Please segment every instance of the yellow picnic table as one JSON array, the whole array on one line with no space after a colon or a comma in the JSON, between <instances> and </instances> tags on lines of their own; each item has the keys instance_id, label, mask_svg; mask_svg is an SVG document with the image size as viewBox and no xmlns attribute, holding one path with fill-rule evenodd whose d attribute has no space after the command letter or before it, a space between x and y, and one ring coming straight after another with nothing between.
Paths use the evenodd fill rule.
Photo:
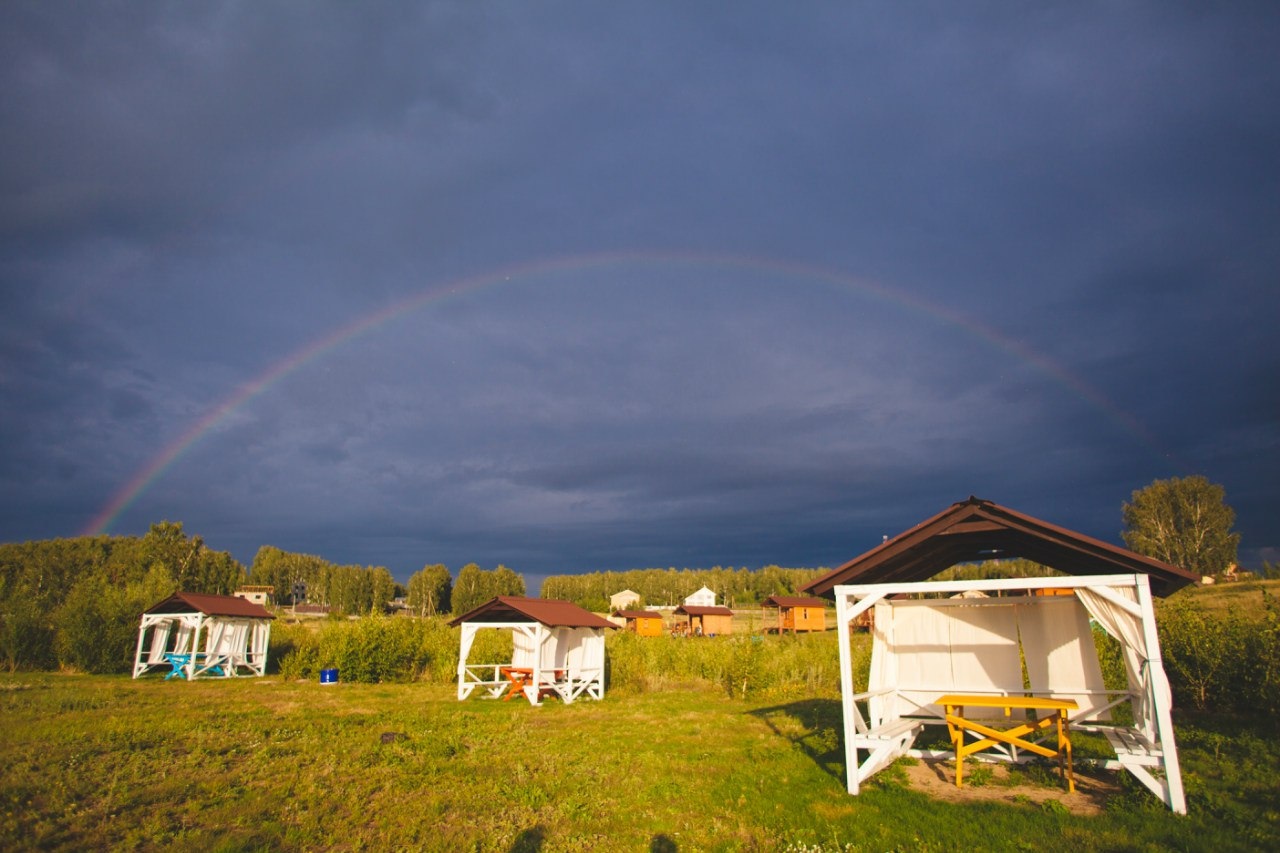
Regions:
<instances>
[{"instance_id":1,"label":"yellow picnic table","mask_svg":"<svg viewBox=\"0 0 1280 853\"><path fill-rule=\"evenodd\" d=\"M1075 791L1069 730L1068 711L1078 710L1075 700L1028 696L1004 696L949 694L938 698L937 703L945 707L945 716L956 757L956 786L962 787L963 757L1001 743L1047 757L1058 757L1061 772L1065 777L1069 792ZM965 707L976 708L1003 708L1007 718L1014 708L1045 713L1033 720L1026 720L1011 728L998 729L986 723L964 718ZM1026 736L1043 730L1056 728L1056 749L1044 743L1025 740ZM965 731L982 736L979 740L965 744Z\"/></svg>"}]
</instances>

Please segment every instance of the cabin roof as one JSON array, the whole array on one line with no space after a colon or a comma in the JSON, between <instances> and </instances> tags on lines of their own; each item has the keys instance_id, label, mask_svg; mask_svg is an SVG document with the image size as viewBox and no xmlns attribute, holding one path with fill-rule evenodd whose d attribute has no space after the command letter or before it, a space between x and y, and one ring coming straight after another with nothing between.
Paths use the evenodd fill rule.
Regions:
<instances>
[{"instance_id":1,"label":"cabin roof","mask_svg":"<svg viewBox=\"0 0 1280 853\"><path fill-rule=\"evenodd\" d=\"M970 496L804 586L804 591L831 597L835 586L845 584L917 582L928 579L953 565L995 559L1024 558L1070 575L1147 574L1154 593L1164 597L1198 579L1192 572L1093 538L976 497Z\"/></svg>"},{"instance_id":2,"label":"cabin roof","mask_svg":"<svg viewBox=\"0 0 1280 853\"><path fill-rule=\"evenodd\" d=\"M733 612L730 608L722 606L681 605L675 609L674 613L678 615L699 616L715 615L732 616Z\"/></svg>"},{"instance_id":3,"label":"cabin roof","mask_svg":"<svg viewBox=\"0 0 1280 853\"><path fill-rule=\"evenodd\" d=\"M826 607L829 601L818 597L787 596L775 595L767 597L762 603L762 607L782 608L805 607Z\"/></svg>"}]
</instances>

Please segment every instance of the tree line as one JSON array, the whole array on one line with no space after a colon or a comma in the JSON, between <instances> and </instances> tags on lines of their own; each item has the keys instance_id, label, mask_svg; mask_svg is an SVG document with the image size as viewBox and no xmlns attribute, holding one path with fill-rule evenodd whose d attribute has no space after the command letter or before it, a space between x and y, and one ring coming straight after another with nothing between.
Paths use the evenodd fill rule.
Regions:
<instances>
[{"instance_id":1,"label":"tree line","mask_svg":"<svg viewBox=\"0 0 1280 853\"><path fill-rule=\"evenodd\" d=\"M380 566L338 565L314 555L287 552L273 546L262 546L255 556L249 572L249 584L274 586L277 604L316 604L326 606L339 613L353 615L385 612L401 589L387 568Z\"/></svg>"},{"instance_id":2,"label":"tree line","mask_svg":"<svg viewBox=\"0 0 1280 853\"><path fill-rule=\"evenodd\" d=\"M502 565L486 571L474 563L469 563L460 569L456 582L443 564L429 564L409 578L407 586L407 605L412 613L422 617L447 614L462 615L498 595L522 596L526 594L525 581L521 575Z\"/></svg>"},{"instance_id":3,"label":"tree line","mask_svg":"<svg viewBox=\"0 0 1280 853\"><path fill-rule=\"evenodd\" d=\"M143 537L101 536L0 544L0 661L9 669L51 669L63 666L94 672L125 672L136 640L139 614L178 589L228 595L246 580L245 568L228 553L210 550L199 536L187 536L180 522L154 523Z\"/></svg>"}]
</instances>

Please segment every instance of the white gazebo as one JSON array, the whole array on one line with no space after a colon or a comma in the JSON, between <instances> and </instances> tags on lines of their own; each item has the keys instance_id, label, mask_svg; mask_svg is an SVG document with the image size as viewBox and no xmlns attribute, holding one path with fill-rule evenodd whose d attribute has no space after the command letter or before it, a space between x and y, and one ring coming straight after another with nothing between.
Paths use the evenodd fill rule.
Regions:
<instances>
[{"instance_id":1,"label":"white gazebo","mask_svg":"<svg viewBox=\"0 0 1280 853\"><path fill-rule=\"evenodd\" d=\"M179 677L189 680L205 677L265 676L271 622L275 617L262 606L239 597L208 594L178 592L142 613L133 673L134 679L153 669L168 669L167 678Z\"/></svg>"},{"instance_id":2,"label":"white gazebo","mask_svg":"<svg viewBox=\"0 0 1280 853\"><path fill-rule=\"evenodd\" d=\"M478 688L493 698L522 696L536 707L547 694L557 696L567 704L584 695L603 700L605 689L605 629L617 629L611 622L568 601L509 596L499 596L450 622L461 629L458 675L458 700L464 700ZM477 632L482 629L511 630L513 639L513 655L510 663L468 664L468 658Z\"/></svg>"},{"instance_id":3,"label":"white gazebo","mask_svg":"<svg viewBox=\"0 0 1280 853\"><path fill-rule=\"evenodd\" d=\"M836 598L848 791L857 795L862 783L902 754L948 756L912 748L923 725L944 723L938 698L950 694L1071 699L1079 706L1070 719L1071 730L1104 734L1116 754L1105 766L1128 770L1177 814L1186 811L1171 714L1172 696L1162 665L1152 599L1194 581L1193 574L980 499L969 498L810 583L806 590ZM924 580L957 563L1020 556L1075 576L935 582ZM1091 618L1121 644L1127 677L1124 689L1106 690L1090 625ZM853 680L850 635L859 616L875 608L870 672L866 692L857 692ZM1028 758L1012 748L995 757L1016 762ZM1125 705L1129 709L1125 725L1114 721L1112 712Z\"/></svg>"}]
</instances>

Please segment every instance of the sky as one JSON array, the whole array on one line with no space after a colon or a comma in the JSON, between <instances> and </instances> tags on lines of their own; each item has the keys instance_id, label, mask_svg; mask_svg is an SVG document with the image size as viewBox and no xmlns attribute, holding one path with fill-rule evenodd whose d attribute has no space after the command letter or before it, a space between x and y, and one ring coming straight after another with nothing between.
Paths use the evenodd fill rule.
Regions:
<instances>
[{"instance_id":1,"label":"sky","mask_svg":"<svg viewBox=\"0 0 1280 853\"><path fill-rule=\"evenodd\" d=\"M52 3L12 0L0 6L0 530L0 541L143 532L166 519L249 565L262 545L391 570L402 581L425 564L510 566L534 586L545 575L652 567L836 566L972 494L1119 545L1124 501L1154 480L1200 474L1227 489L1246 567L1280 559L1280 51L1280 7L1269 3L550 3Z\"/></svg>"}]
</instances>

